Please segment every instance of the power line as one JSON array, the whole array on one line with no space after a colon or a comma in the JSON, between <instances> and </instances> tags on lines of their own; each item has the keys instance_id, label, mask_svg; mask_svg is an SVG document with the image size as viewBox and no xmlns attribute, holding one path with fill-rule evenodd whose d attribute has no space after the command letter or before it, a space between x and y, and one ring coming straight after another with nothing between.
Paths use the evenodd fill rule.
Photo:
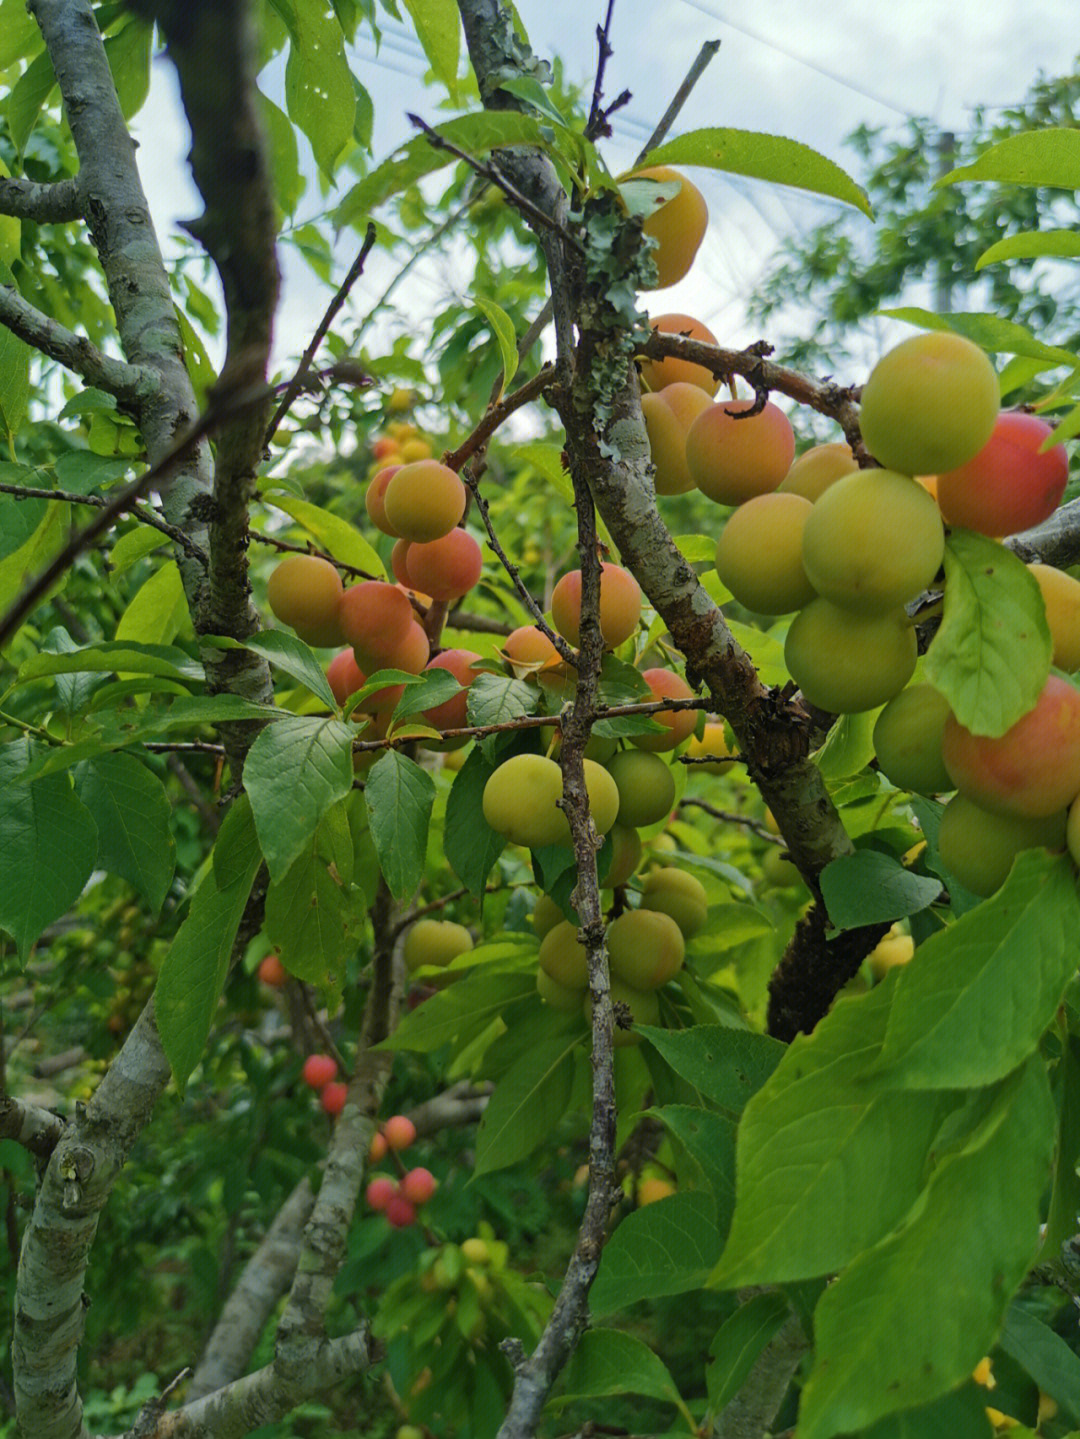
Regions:
<instances>
[{"instance_id":1,"label":"power line","mask_svg":"<svg viewBox=\"0 0 1080 1439\"><path fill-rule=\"evenodd\" d=\"M836 73L779 44L759 32L741 24L732 21L698 0L682 0L687 6L779 53L799 64L859 95L910 120L918 118L914 113L877 94L855 84Z\"/></svg>"}]
</instances>

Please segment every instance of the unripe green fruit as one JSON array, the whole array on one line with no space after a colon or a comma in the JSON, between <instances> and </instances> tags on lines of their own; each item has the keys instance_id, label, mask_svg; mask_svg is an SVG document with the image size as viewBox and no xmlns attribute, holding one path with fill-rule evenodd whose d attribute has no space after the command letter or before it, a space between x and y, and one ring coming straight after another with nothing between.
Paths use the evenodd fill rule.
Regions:
<instances>
[{"instance_id":1,"label":"unripe green fruit","mask_svg":"<svg viewBox=\"0 0 1080 1439\"><path fill-rule=\"evenodd\" d=\"M565 917L561 909L553 899L546 894L540 894L532 912L532 922L534 930L541 939L557 924L564 921Z\"/></svg>"},{"instance_id":2,"label":"unripe green fruit","mask_svg":"<svg viewBox=\"0 0 1080 1439\"><path fill-rule=\"evenodd\" d=\"M473 941L468 929L457 923L429 918L421 918L409 930L404 941L403 955L407 969L412 972L425 965L447 966L457 957L473 949Z\"/></svg>"},{"instance_id":3,"label":"unripe green fruit","mask_svg":"<svg viewBox=\"0 0 1080 1439\"><path fill-rule=\"evenodd\" d=\"M950 791L954 786L942 759L942 738L945 724L950 712L947 700L931 685L917 684L909 686L886 705L876 720L873 733L874 747L880 769L893 785L925 796Z\"/></svg>"},{"instance_id":4,"label":"unripe green fruit","mask_svg":"<svg viewBox=\"0 0 1080 1439\"><path fill-rule=\"evenodd\" d=\"M708 905L706 892L700 881L686 871L674 868L662 868L651 871L645 878L642 888L641 909L660 912L667 915L676 922L685 939L689 939L703 927L706 921Z\"/></svg>"},{"instance_id":5,"label":"unripe green fruit","mask_svg":"<svg viewBox=\"0 0 1080 1439\"><path fill-rule=\"evenodd\" d=\"M491 1261L492 1255L486 1242L477 1236L464 1240L460 1246L462 1254L470 1265L487 1264Z\"/></svg>"},{"instance_id":6,"label":"unripe green fruit","mask_svg":"<svg viewBox=\"0 0 1080 1439\"><path fill-rule=\"evenodd\" d=\"M606 875L602 882L602 888L609 890L624 885L638 867L642 857L642 843L637 830L616 823L609 833L606 843L612 846L612 859Z\"/></svg>"},{"instance_id":7,"label":"unripe green fruit","mask_svg":"<svg viewBox=\"0 0 1080 1439\"><path fill-rule=\"evenodd\" d=\"M618 823L634 829L659 821L671 812L675 798L675 778L670 766L659 755L639 750L627 750L616 754L608 763L607 769L615 782L619 798Z\"/></svg>"},{"instance_id":8,"label":"unripe green fruit","mask_svg":"<svg viewBox=\"0 0 1080 1439\"><path fill-rule=\"evenodd\" d=\"M653 990L668 982L681 969L685 955L685 945L682 933L676 922L668 913L639 909L625 911L608 927L607 942L611 975L638 990Z\"/></svg>"},{"instance_id":9,"label":"unripe green fruit","mask_svg":"<svg viewBox=\"0 0 1080 1439\"><path fill-rule=\"evenodd\" d=\"M813 506L803 533L802 561L812 586L824 597L840 605L863 612L883 612L908 602L929 586L940 567L944 552L944 533L937 505L925 489L906 475L886 470L862 470L836 481Z\"/></svg>"},{"instance_id":10,"label":"unripe green fruit","mask_svg":"<svg viewBox=\"0 0 1080 1439\"><path fill-rule=\"evenodd\" d=\"M1080 866L1080 797L1069 807L1067 825L1067 846L1074 863Z\"/></svg>"},{"instance_id":11,"label":"unripe green fruit","mask_svg":"<svg viewBox=\"0 0 1080 1439\"><path fill-rule=\"evenodd\" d=\"M1027 849L1041 847L1059 851L1066 845L1067 814L1065 810L1042 818L1024 818L987 811L961 795L955 795L943 812L938 837L939 852L946 869L966 888L983 897L993 894L1005 881L1017 854Z\"/></svg>"},{"instance_id":12,"label":"unripe green fruit","mask_svg":"<svg viewBox=\"0 0 1080 1439\"><path fill-rule=\"evenodd\" d=\"M556 981L542 969L537 972L537 990L542 999L553 1008L566 1012L579 1012L581 1007L582 993L582 986L571 987Z\"/></svg>"},{"instance_id":13,"label":"unripe green fruit","mask_svg":"<svg viewBox=\"0 0 1080 1439\"><path fill-rule=\"evenodd\" d=\"M957 468L978 453L991 437L1000 402L998 379L989 358L969 340L945 331L912 336L887 353L875 366L863 388L860 416L861 433L868 449L883 466L909 476L937 474Z\"/></svg>"},{"instance_id":14,"label":"unripe green fruit","mask_svg":"<svg viewBox=\"0 0 1080 1439\"><path fill-rule=\"evenodd\" d=\"M790 859L783 858L783 851L777 846L770 845L761 859L764 878L771 884L779 888L785 888L805 883L797 867Z\"/></svg>"},{"instance_id":15,"label":"unripe green fruit","mask_svg":"<svg viewBox=\"0 0 1080 1439\"><path fill-rule=\"evenodd\" d=\"M849 446L845 443L831 443L812 447L795 460L785 477L777 488L777 493L792 493L800 495L814 503L836 480L858 470L858 464Z\"/></svg>"},{"instance_id":16,"label":"unripe green fruit","mask_svg":"<svg viewBox=\"0 0 1080 1439\"><path fill-rule=\"evenodd\" d=\"M791 494L765 494L749 500L737 508L727 521L717 543L715 563L718 575L740 605L763 615L781 615L797 610L814 598L815 592L803 565L803 534L814 508L804 497Z\"/></svg>"},{"instance_id":17,"label":"unripe green fruit","mask_svg":"<svg viewBox=\"0 0 1080 1439\"><path fill-rule=\"evenodd\" d=\"M655 990L647 991L638 990L612 976L610 983L612 1005L625 1005L629 1010L633 1025L658 1025L660 1017L658 996ZM633 1030L620 1027L617 1014L614 1032L614 1046L619 1048L640 1044L642 1037ZM592 999L590 991L586 991L583 1003L583 1010L587 1023L592 1024Z\"/></svg>"},{"instance_id":18,"label":"unripe green fruit","mask_svg":"<svg viewBox=\"0 0 1080 1439\"><path fill-rule=\"evenodd\" d=\"M557 984L565 988L580 990L588 985L587 951L577 938L578 928L563 919L546 934L541 944L539 955L540 970Z\"/></svg>"},{"instance_id":19,"label":"unripe green fruit","mask_svg":"<svg viewBox=\"0 0 1080 1439\"><path fill-rule=\"evenodd\" d=\"M904 612L865 615L839 607L820 597L801 610L790 626L785 645L785 661L790 674L810 704L832 713L855 713L875 708L896 696L911 679L917 660L917 637Z\"/></svg>"},{"instance_id":20,"label":"unripe green fruit","mask_svg":"<svg viewBox=\"0 0 1080 1439\"><path fill-rule=\"evenodd\" d=\"M536 755L517 755L504 762L488 779L482 800L484 815L491 828L513 842L531 848L570 843L570 828L564 812L556 806L563 793L561 769L555 761ZM594 761L584 760L583 765L591 815L598 833L605 834L615 822L619 803L618 788L609 773Z\"/></svg>"}]
</instances>

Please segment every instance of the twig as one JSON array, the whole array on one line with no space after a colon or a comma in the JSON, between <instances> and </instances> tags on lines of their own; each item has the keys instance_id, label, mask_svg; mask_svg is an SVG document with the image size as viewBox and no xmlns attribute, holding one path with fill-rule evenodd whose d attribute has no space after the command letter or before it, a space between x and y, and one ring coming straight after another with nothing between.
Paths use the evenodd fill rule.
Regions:
<instances>
[{"instance_id":1,"label":"twig","mask_svg":"<svg viewBox=\"0 0 1080 1439\"><path fill-rule=\"evenodd\" d=\"M65 1121L50 1111L36 1105L26 1103L11 1097L0 1096L0 1139L10 1139L19 1144L39 1160L48 1160L65 1129Z\"/></svg>"},{"instance_id":2,"label":"twig","mask_svg":"<svg viewBox=\"0 0 1080 1439\"><path fill-rule=\"evenodd\" d=\"M686 76L653 132L634 162L635 166L639 166L651 150L659 145L666 136L697 82L721 46L720 40L712 40L704 43Z\"/></svg>"},{"instance_id":3,"label":"twig","mask_svg":"<svg viewBox=\"0 0 1080 1439\"><path fill-rule=\"evenodd\" d=\"M220 830L221 819L217 811L207 800L201 788L194 779L175 751L166 753L166 765L178 780L205 825L212 835L216 836Z\"/></svg>"},{"instance_id":4,"label":"twig","mask_svg":"<svg viewBox=\"0 0 1080 1439\"><path fill-rule=\"evenodd\" d=\"M81 377L89 384L112 395L128 409L152 393L160 379L148 367L130 364L105 355L88 339L75 333L29 304L14 288L0 284L0 323L27 344Z\"/></svg>"},{"instance_id":5,"label":"twig","mask_svg":"<svg viewBox=\"0 0 1080 1439\"><path fill-rule=\"evenodd\" d=\"M564 242L584 257L586 248L555 219L536 206L513 185L493 163L480 161L444 138L417 115L407 111L406 119L424 133L434 148L445 150L454 155L501 190L521 213L543 229L551 230Z\"/></svg>"},{"instance_id":6,"label":"twig","mask_svg":"<svg viewBox=\"0 0 1080 1439\"><path fill-rule=\"evenodd\" d=\"M143 742L142 748L154 753L203 753L224 757L226 751L223 745L201 740L189 741L157 741Z\"/></svg>"},{"instance_id":7,"label":"twig","mask_svg":"<svg viewBox=\"0 0 1080 1439\"><path fill-rule=\"evenodd\" d=\"M152 510L133 503L129 508L129 513L140 522L164 534L204 567L208 564L208 558L204 550L181 529L171 524ZM44 499L103 508L110 502L104 497L65 491L21 486L2 482L0 486L0 493L10 494L17 499Z\"/></svg>"},{"instance_id":8,"label":"twig","mask_svg":"<svg viewBox=\"0 0 1080 1439\"><path fill-rule=\"evenodd\" d=\"M610 41L610 34L615 0L609 0L604 23L596 27L596 36L598 44L598 60L586 131L591 139L599 136L597 125L602 113L601 108L604 75L608 61L614 53Z\"/></svg>"},{"instance_id":9,"label":"twig","mask_svg":"<svg viewBox=\"0 0 1080 1439\"><path fill-rule=\"evenodd\" d=\"M474 455L485 446L489 438L505 421L515 411L539 397L554 379L555 367L548 362L529 380L525 382L499 403L491 406L466 440L455 450L444 454L443 461L448 467L457 471Z\"/></svg>"},{"instance_id":10,"label":"twig","mask_svg":"<svg viewBox=\"0 0 1080 1439\"><path fill-rule=\"evenodd\" d=\"M0 647L6 642L39 601L82 553L110 528L114 521L171 471L203 437L227 418L252 405L264 403L267 388L263 383L243 384L235 390L223 388L220 381L212 393L209 407L183 431L170 450L159 460L108 500L95 520L76 533L56 558L27 587L0 621Z\"/></svg>"},{"instance_id":11,"label":"twig","mask_svg":"<svg viewBox=\"0 0 1080 1439\"><path fill-rule=\"evenodd\" d=\"M314 357L336 316L344 304L353 286L362 274L368 257L376 239L376 228L373 222L369 222L362 245L343 281L332 298L303 355L298 367L268 425L263 443L268 444L302 388L304 381L310 370Z\"/></svg>"},{"instance_id":12,"label":"twig","mask_svg":"<svg viewBox=\"0 0 1080 1439\"><path fill-rule=\"evenodd\" d=\"M390 297L418 261L449 232L468 211L478 196L473 195L430 233L427 239L411 247L409 258L395 274L364 317L355 333L355 340L359 341L379 312L384 308Z\"/></svg>"},{"instance_id":13,"label":"twig","mask_svg":"<svg viewBox=\"0 0 1080 1439\"><path fill-rule=\"evenodd\" d=\"M750 830L768 843L779 846L786 846L782 837L769 831L764 823L750 816L736 812L724 810L696 797L685 797L676 804L678 809L689 807L698 808L721 822L736 824Z\"/></svg>"}]
</instances>

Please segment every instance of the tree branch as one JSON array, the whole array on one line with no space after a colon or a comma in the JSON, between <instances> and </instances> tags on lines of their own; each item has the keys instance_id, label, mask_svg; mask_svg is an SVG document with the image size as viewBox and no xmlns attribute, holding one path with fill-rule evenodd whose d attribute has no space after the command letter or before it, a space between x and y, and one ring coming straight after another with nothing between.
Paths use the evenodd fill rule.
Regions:
<instances>
[{"instance_id":1,"label":"tree branch","mask_svg":"<svg viewBox=\"0 0 1080 1439\"><path fill-rule=\"evenodd\" d=\"M140 522L164 534L204 567L209 563L204 551L182 530L172 525L152 510L133 502L128 508L128 512ZM103 508L110 502L104 497L50 489L28 487L0 482L0 492L12 495L18 499L38 498Z\"/></svg>"},{"instance_id":2,"label":"tree branch","mask_svg":"<svg viewBox=\"0 0 1080 1439\"><path fill-rule=\"evenodd\" d=\"M44 224L69 222L83 218L83 208L77 180L69 179L48 183L40 183L21 178L0 178L0 214Z\"/></svg>"},{"instance_id":3,"label":"tree branch","mask_svg":"<svg viewBox=\"0 0 1080 1439\"><path fill-rule=\"evenodd\" d=\"M0 1139L12 1139L41 1161L47 1161L64 1133L65 1121L48 1110L10 1097L0 1096Z\"/></svg>"},{"instance_id":4,"label":"tree branch","mask_svg":"<svg viewBox=\"0 0 1080 1439\"><path fill-rule=\"evenodd\" d=\"M32 306L12 287L0 284L0 323L24 342L78 375L89 384L114 396L124 410L133 410L158 389L158 378L151 367L131 364L105 356L90 340L71 331Z\"/></svg>"}]
</instances>

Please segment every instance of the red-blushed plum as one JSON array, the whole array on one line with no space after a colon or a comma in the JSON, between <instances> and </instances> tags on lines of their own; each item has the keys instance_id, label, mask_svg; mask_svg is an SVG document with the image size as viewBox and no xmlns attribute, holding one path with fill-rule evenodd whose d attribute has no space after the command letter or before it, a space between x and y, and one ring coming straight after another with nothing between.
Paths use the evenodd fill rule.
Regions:
<instances>
[{"instance_id":1,"label":"red-blushed plum","mask_svg":"<svg viewBox=\"0 0 1080 1439\"><path fill-rule=\"evenodd\" d=\"M402 561L411 586L438 601L450 601L458 599L470 591L480 578L483 562L480 546L465 529L453 528L445 537L425 543L410 543Z\"/></svg>"},{"instance_id":2,"label":"red-blushed plum","mask_svg":"<svg viewBox=\"0 0 1080 1439\"><path fill-rule=\"evenodd\" d=\"M1051 674L1035 706L1000 737L978 736L963 728L951 713L944 726L942 748L945 765L958 791L974 803L990 810L1023 818L1049 816L1071 804L1080 792L1080 693L1067 682Z\"/></svg>"},{"instance_id":3,"label":"red-blushed plum","mask_svg":"<svg viewBox=\"0 0 1080 1439\"><path fill-rule=\"evenodd\" d=\"M1061 502L1068 478L1068 458L1064 445L1057 445L1040 454L1040 447L1052 431L1051 426L1036 416L1018 411L999 414L989 440L974 456L956 468L938 473L936 493L941 512L947 523L999 538L1037 526L1050 516Z\"/></svg>"},{"instance_id":4,"label":"red-blushed plum","mask_svg":"<svg viewBox=\"0 0 1080 1439\"><path fill-rule=\"evenodd\" d=\"M637 748L656 753L674 749L693 733L697 720L697 711L693 709L678 710L660 710L650 717L665 727L666 733L648 733L631 737L631 743ZM651 668L642 671L642 677L648 684L653 700L672 699L692 699L694 693L683 677L666 668Z\"/></svg>"},{"instance_id":5,"label":"red-blushed plum","mask_svg":"<svg viewBox=\"0 0 1080 1439\"><path fill-rule=\"evenodd\" d=\"M605 646L613 649L630 637L637 628L641 611L641 591L634 577L622 567L606 563L601 566L600 589L600 626ZM582 597L582 571L574 570L562 576L555 586L550 600L554 627L568 642L576 647L580 644L580 626Z\"/></svg>"},{"instance_id":6,"label":"red-blushed plum","mask_svg":"<svg viewBox=\"0 0 1080 1439\"><path fill-rule=\"evenodd\" d=\"M740 399L722 401L710 406L691 425L686 438L686 463L697 487L711 499L721 504L737 506L756 496L774 491L788 473L794 457L795 443L791 425L782 411L769 401L758 414L742 419L736 417L754 407L754 401Z\"/></svg>"},{"instance_id":7,"label":"red-blushed plum","mask_svg":"<svg viewBox=\"0 0 1080 1439\"><path fill-rule=\"evenodd\" d=\"M686 437L692 423L712 402L705 391L691 384L680 383L671 385L659 392L643 395L641 402L654 470L654 487L658 495L666 496L689 492L696 485L686 462Z\"/></svg>"}]
</instances>

